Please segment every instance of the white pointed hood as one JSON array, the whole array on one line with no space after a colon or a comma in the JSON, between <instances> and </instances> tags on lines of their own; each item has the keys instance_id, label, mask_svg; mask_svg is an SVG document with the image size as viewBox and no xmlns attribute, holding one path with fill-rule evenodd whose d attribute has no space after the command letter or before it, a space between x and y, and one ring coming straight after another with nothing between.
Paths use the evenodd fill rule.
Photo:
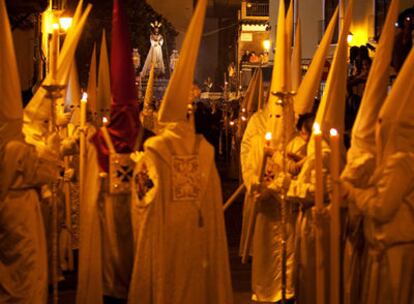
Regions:
<instances>
[{"instance_id":1,"label":"white pointed hood","mask_svg":"<svg viewBox=\"0 0 414 304\"><path fill-rule=\"evenodd\" d=\"M144 101L144 111L149 109L150 106L152 102L153 96L153 89L155 77L155 72L154 70L155 66L153 62L151 65L151 66L148 80L145 94Z\"/></svg>"},{"instance_id":2,"label":"white pointed hood","mask_svg":"<svg viewBox=\"0 0 414 304\"><path fill-rule=\"evenodd\" d=\"M301 43L301 30L300 21L299 19L296 25L295 40L295 44L292 52L291 67L291 90L297 92L302 80L302 69L301 58L302 54Z\"/></svg>"},{"instance_id":3,"label":"white pointed hood","mask_svg":"<svg viewBox=\"0 0 414 304\"><path fill-rule=\"evenodd\" d=\"M327 55L335 29L337 23L338 17L338 9L337 7L334 13L324 34L319 46L314 55L311 63L308 70L303 79L300 86L294 99L294 103L295 113L298 115L311 112L315 96L319 88L323 70Z\"/></svg>"},{"instance_id":4,"label":"white pointed hood","mask_svg":"<svg viewBox=\"0 0 414 304\"><path fill-rule=\"evenodd\" d=\"M348 48L347 39L352 17L353 0L350 0L347 7L343 27L339 36L337 48L336 48L333 60L321 102L316 115L315 122L319 124L326 140L329 141L329 132L331 128L335 128L341 136L343 136L344 126L345 102L346 95L347 65L347 52ZM310 144L308 144L308 155L312 155L314 152L313 136L312 134ZM345 152L343 146L343 156L345 159Z\"/></svg>"},{"instance_id":5,"label":"white pointed hood","mask_svg":"<svg viewBox=\"0 0 414 304\"><path fill-rule=\"evenodd\" d=\"M294 135L295 130L294 123L293 103L289 102L284 106L279 105L279 98L275 94L279 92L286 92L288 89L288 74L289 54L287 46L287 39L284 1L279 1L279 6L277 27L276 48L275 60L273 66L272 77L268 102L265 111L266 111L265 115L268 115L266 125L266 132L271 132L273 145L277 149L283 149L283 138L286 144Z\"/></svg>"},{"instance_id":6,"label":"white pointed hood","mask_svg":"<svg viewBox=\"0 0 414 304\"><path fill-rule=\"evenodd\" d=\"M352 159L364 152L370 153L372 155L376 155L375 142L375 127L379 112L387 94L390 64L393 50L395 27L394 23L397 20L399 7L399 0L393 0L389 7L387 17L381 34L379 43L377 47L375 57L371 66L361 103L352 131L351 147L348 153L348 159Z\"/></svg>"},{"instance_id":7,"label":"white pointed hood","mask_svg":"<svg viewBox=\"0 0 414 304\"><path fill-rule=\"evenodd\" d=\"M108 115L112 98L111 94L110 71L107 47L106 36L105 30L103 30L100 51L99 66L98 77L98 81L97 102L96 100L98 115Z\"/></svg>"},{"instance_id":8,"label":"white pointed hood","mask_svg":"<svg viewBox=\"0 0 414 304\"><path fill-rule=\"evenodd\" d=\"M377 122L376 129L377 160L379 164L386 160L388 157L397 152L414 152L414 79L413 75L414 65L414 48L412 48L401 69L394 83L391 91L387 97L380 111L379 117Z\"/></svg>"},{"instance_id":9,"label":"white pointed hood","mask_svg":"<svg viewBox=\"0 0 414 304\"><path fill-rule=\"evenodd\" d=\"M207 5L207 0L199 0L196 8L194 12L188 29L185 36L180 53L180 57L174 70L163 98L159 112L159 121L162 123L179 122L186 121L187 111L188 104L190 100L190 95L192 90L194 73L203 29L204 21Z\"/></svg>"},{"instance_id":10,"label":"white pointed hood","mask_svg":"<svg viewBox=\"0 0 414 304\"><path fill-rule=\"evenodd\" d=\"M96 43L94 43L94 45L90 64L89 73L88 85L87 89L88 99L87 104L88 102L88 109L95 115L97 112L97 79L96 58Z\"/></svg>"},{"instance_id":11,"label":"white pointed hood","mask_svg":"<svg viewBox=\"0 0 414 304\"><path fill-rule=\"evenodd\" d=\"M61 53L59 55L57 73L57 83L63 85L67 85L70 70L79 40L92 6L89 4L79 19L78 23L74 24L64 42ZM42 122L47 121L51 115L50 101L46 97L46 90L40 86L24 110L24 126L23 130L26 136L30 137L36 134L47 132L40 127ZM51 78L49 73L43 83L44 84L49 84ZM78 10L82 2L80 2L78 6Z\"/></svg>"},{"instance_id":12,"label":"white pointed hood","mask_svg":"<svg viewBox=\"0 0 414 304\"><path fill-rule=\"evenodd\" d=\"M68 85L66 90L65 103L65 107L66 111L73 111L71 122L75 125L79 125L80 121L80 102L81 94L80 90L78 74L76 65L76 61L71 67L71 71L69 77Z\"/></svg>"},{"instance_id":13,"label":"white pointed hood","mask_svg":"<svg viewBox=\"0 0 414 304\"><path fill-rule=\"evenodd\" d=\"M244 97L244 108L248 117L250 117L257 111L258 111L263 103L263 85L262 72L261 68L255 69L255 71L250 81Z\"/></svg>"},{"instance_id":14,"label":"white pointed hood","mask_svg":"<svg viewBox=\"0 0 414 304\"><path fill-rule=\"evenodd\" d=\"M13 41L8 15L6 9L5 0L0 0L0 76L0 148L11 139L22 139L22 122L23 114L20 82Z\"/></svg>"}]
</instances>

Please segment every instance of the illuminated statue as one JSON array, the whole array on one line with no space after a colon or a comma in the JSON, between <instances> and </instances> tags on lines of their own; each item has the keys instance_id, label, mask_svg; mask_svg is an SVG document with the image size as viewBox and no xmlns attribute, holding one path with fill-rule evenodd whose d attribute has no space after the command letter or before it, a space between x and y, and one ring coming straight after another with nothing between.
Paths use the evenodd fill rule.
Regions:
<instances>
[{"instance_id":1,"label":"illuminated statue","mask_svg":"<svg viewBox=\"0 0 414 304\"><path fill-rule=\"evenodd\" d=\"M163 23L156 21L150 24L153 30L150 36L150 40L151 46L144 64L141 74L144 78L149 71L151 63L152 62L154 63L155 71L156 75L165 74L165 68L163 60L162 46L164 42L163 37L159 32L159 30Z\"/></svg>"}]
</instances>

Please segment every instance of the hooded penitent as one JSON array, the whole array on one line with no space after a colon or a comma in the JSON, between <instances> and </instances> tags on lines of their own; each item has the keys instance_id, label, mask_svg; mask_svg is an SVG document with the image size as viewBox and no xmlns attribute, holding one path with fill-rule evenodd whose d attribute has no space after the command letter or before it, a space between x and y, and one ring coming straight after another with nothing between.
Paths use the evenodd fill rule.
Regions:
<instances>
[{"instance_id":1,"label":"hooded penitent","mask_svg":"<svg viewBox=\"0 0 414 304\"><path fill-rule=\"evenodd\" d=\"M105 30L103 30L100 51L100 55L98 77L98 84L97 101L97 105L98 117L101 118L105 115L109 115L109 110L112 98L111 95L110 73L108 56Z\"/></svg>"},{"instance_id":2,"label":"hooded penitent","mask_svg":"<svg viewBox=\"0 0 414 304\"><path fill-rule=\"evenodd\" d=\"M319 87L326 58L334 32L338 17L338 7L332 16L328 26L322 39L319 46L314 55L311 63L308 70L303 79L295 97L294 98L294 105L295 113L298 115L311 112L315 96Z\"/></svg>"},{"instance_id":3,"label":"hooded penitent","mask_svg":"<svg viewBox=\"0 0 414 304\"><path fill-rule=\"evenodd\" d=\"M34 148L23 141L22 124L23 115L20 84L9 19L6 10L6 0L0 0L0 142L0 256L0 303L47 303L47 259L45 235L37 189L42 185L52 181L58 169L54 162L44 159L40 159Z\"/></svg>"},{"instance_id":4,"label":"hooded penitent","mask_svg":"<svg viewBox=\"0 0 414 304\"><path fill-rule=\"evenodd\" d=\"M289 83L288 80L288 64L290 61L288 57L287 39L286 31L285 8L284 1L279 1L279 7L277 27L276 48L275 60L272 73L272 77L267 108L268 117L267 122L266 131L272 133L272 140L275 148L284 150L283 145L290 141L294 134L294 118L293 105L290 101L286 103L283 106L279 104L279 97L275 94L287 92Z\"/></svg>"},{"instance_id":5,"label":"hooded penitent","mask_svg":"<svg viewBox=\"0 0 414 304\"><path fill-rule=\"evenodd\" d=\"M136 144L138 133L140 127L138 105L135 84L135 76L131 54L132 50L130 42L128 26L122 1L114 0L112 27L111 69L111 84L112 98L110 122L108 128L114 147L117 153L132 153ZM101 131L98 131L92 139L97 149L99 164L104 171L108 172L109 151Z\"/></svg>"},{"instance_id":6,"label":"hooded penitent","mask_svg":"<svg viewBox=\"0 0 414 304\"><path fill-rule=\"evenodd\" d=\"M87 19L92 7L89 3L82 15L81 13L82 1L80 1L75 15L80 15L79 20L70 30L65 40L59 55L56 80L59 85L67 85L70 70L79 40ZM24 128L23 130L26 137L35 137L46 132L42 123L50 119L51 111L50 101L45 97L47 92L44 88L40 87L27 105L24 110ZM44 84L50 84L51 78L49 73L43 83Z\"/></svg>"},{"instance_id":7,"label":"hooded penitent","mask_svg":"<svg viewBox=\"0 0 414 304\"><path fill-rule=\"evenodd\" d=\"M399 0L393 0L389 7L387 17L381 34L379 43L376 49L375 57L371 67L359 110L352 130L352 138L350 150L348 152L348 158L351 159L365 152L374 155L376 154L375 147L375 127L379 112L383 103L387 95L390 65L393 49L395 29L394 23L398 16Z\"/></svg>"}]
</instances>

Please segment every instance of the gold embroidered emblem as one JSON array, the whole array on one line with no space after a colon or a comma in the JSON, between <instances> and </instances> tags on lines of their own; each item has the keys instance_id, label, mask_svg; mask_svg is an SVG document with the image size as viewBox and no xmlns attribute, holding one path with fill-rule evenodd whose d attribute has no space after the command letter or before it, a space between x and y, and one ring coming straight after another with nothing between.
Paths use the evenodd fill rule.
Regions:
<instances>
[{"instance_id":1,"label":"gold embroidered emblem","mask_svg":"<svg viewBox=\"0 0 414 304\"><path fill-rule=\"evenodd\" d=\"M133 175L133 169L134 163L130 157L130 154L125 154L111 153L110 156L110 165L109 188L109 192L112 194L126 194L130 193L131 189L130 181Z\"/></svg>"},{"instance_id":2,"label":"gold embroidered emblem","mask_svg":"<svg viewBox=\"0 0 414 304\"><path fill-rule=\"evenodd\" d=\"M201 182L199 171L199 160L197 155L191 155L181 156L175 155L177 156L173 156L172 163L173 200L177 201L186 200L194 200L198 198L201 190L200 186Z\"/></svg>"}]
</instances>

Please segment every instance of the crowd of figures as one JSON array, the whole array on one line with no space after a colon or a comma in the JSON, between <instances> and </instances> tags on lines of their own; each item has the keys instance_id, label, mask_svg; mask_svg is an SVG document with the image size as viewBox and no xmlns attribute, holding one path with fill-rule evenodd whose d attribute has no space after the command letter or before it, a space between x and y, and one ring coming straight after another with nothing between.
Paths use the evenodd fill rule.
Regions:
<instances>
[{"instance_id":1,"label":"crowd of figures","mask_svg":"<svg viewBox=\"0 0 414 304\"><path fill-rule=\"evenodd\" d=\"M245 194L240 252L243 262L252 260L252 301L267 303L414 303L414 142L414 77L414 51L409 51L389 90L389 67L391 63L399 1L392 0L373 62L364 47L351 49L349 66L347 60L347 37L352 18L353 0L348 2L327 81L321 99L316 101L325 62L337 22L338 8L334 13L306 74L302 77L299 43L292 44L292 24L297 24L295 42L300 40L300 22L293 22L293 5L285 12L284 1L280 1L272 82L264 87L261 68L255 71L241 103L234 107L231 102L222 107L194 101L200 93L193 80L208 0L199 0L159 109L152 107L152 89L157 69L164 68L154 59L145 64L149 77L142 110L138 107L129 33L122 0L114 0L112 31L111 66L106 63L106 42L103 38L98 75L96 80L96 60L92 56L87 98L76 96L74 53L91 7L80 2L74 17L74 24L66 38L58 58L51 56L51 71L26 108L22 108L19 79L12 38L4 0L0 0L0 54L3 59L0 68L0 303L47 303L49 282L53 282L55 303L59 270L73 268L72 247L79 249L76 303L109 303L113 301L154 304L232 304L233 298L220 181L214 157L220 153L223 135L238 152ZM329 134L332 128L341 136L338 163L342 170L341 177L334 175L332 158L334 143ZM67 85L66 98L72 99L73 112L65 114L61 96L55 93ZM155 59L162 41L157 31L151 39ZM76 226L65 226L71 219L71 208L78 210ZM341 219L333 217L334 201L341 204ZM340 228L335 240L332 224L336 221ZM77 230L78 242L71 244L73 230ZM79 195L69 191L78 183ZM68 199L70 208L61 208ZM338 248L331 245L338 240Z\"/></svg>"}]
</instances>

